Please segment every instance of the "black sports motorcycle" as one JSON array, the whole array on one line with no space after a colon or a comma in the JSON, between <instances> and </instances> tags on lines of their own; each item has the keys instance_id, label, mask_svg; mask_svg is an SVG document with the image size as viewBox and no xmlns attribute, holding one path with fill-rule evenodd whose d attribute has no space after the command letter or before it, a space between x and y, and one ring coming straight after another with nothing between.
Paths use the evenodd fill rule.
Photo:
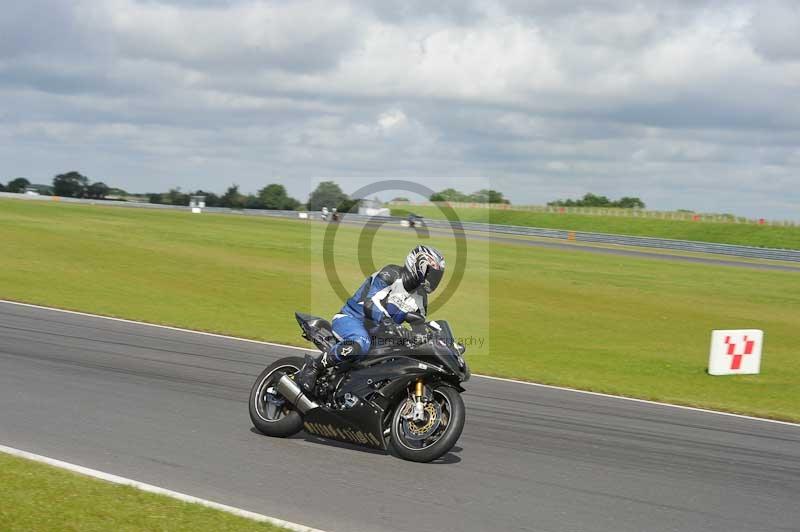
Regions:
<instances>
[{"instance_id":1,"label":"black sports motorcycle","mask_svg":"<svg viewBox=\"0 0 800 532\"><path fill-rule=\"evenodd\" d=\"M265 369L254 384L249 401L250 416L258 432L273 437L291 437L302 430L320 437L385 450L391 445L400 457L410 461L426 463L442 457L452 449L461 435L465 421L465 407L460 395L464 390L460 384L470 379L470 372L464 358L465 347L456 342L448 323L443 321L426 322L420 315L409 315L412 330L386 327L373 337L373 348L365 359L359 362L345 362L322 372L318 378L313 396L304 394L293 378L304 364L302 357L285 357ZM300 313L295 313L304 338L312 342L324 353L336 343L330 323L324 319Z\"/></svg>"}]
</instances>

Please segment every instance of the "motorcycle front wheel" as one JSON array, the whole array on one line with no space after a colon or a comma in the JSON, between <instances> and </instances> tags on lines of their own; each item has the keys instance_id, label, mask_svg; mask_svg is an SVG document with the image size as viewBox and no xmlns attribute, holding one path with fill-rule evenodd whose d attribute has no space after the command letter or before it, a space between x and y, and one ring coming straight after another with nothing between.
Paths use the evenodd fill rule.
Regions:
<instances>
[{"instance_id":1,"label":"motorcycle front wheel","mask_svg":"<svg viewBox=\"0 0 800 532\"><path fill-rule=\"evenodd\" d=\"M267 436L285 438L295 435L303 429L303 420L300 414L294 410L291 404L278 394L274 387L280 377L285 374L290 375L297 373L304 364L304 359L299 357L287 357L277 361L265 369L257 379L251 391L249 402L250 417L256 429L261 433Z\"/></svg>"},{"instance_id":2,"label":"motorcycle front wheel","mask_svg":"<svg viewBox=\"0 0 800 532\"><path fill-rule=\"evenodd\" d=\"M403 400L396 408L390 426L392 447L399 457L412 462L427 463L437 460L446 454L454 447L461 435L465 422L465 406L459 392L450 386L441 385L433 389L433 400L425 406L425 419L418 421L409 420L409 416L413 410L414 402L410 399Z\"/></svg>"}]
</instances>

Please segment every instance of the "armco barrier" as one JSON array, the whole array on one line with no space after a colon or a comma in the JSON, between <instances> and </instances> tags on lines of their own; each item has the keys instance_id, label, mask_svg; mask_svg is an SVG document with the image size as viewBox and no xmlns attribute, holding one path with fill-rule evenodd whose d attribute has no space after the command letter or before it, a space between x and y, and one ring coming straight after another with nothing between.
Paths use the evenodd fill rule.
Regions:
<instances>
[{"instance_id":1,"label":"armco barrier","mask_svg":"<svg viewBox=\"0 0 800 532\"><path fill-rule=\"evenodd\" d=\"M467 222L460 222L464 230L564 240L578 242L606 244L725 255L737 257L800 262L800 250L780 249L680 240L551 229ZM189 207L144 203L68 198L56 198L61 202L123 207L175 210L188 210ZM297 211L282 211L247 209L240 210L224 208L205 208L204 212L288 218L298 218ZM400 222L401 218L385 217L372 217L355 214L344 214L343 219L364 223L368 221L389 222ZM39 201L54 201L55 197L0 192L0 197ZM444 220L426 219L425 223L432 228L451 228L450 222ZM314 213L314 218L319 218L319 213Z\"/></svg>"}]
</instances>

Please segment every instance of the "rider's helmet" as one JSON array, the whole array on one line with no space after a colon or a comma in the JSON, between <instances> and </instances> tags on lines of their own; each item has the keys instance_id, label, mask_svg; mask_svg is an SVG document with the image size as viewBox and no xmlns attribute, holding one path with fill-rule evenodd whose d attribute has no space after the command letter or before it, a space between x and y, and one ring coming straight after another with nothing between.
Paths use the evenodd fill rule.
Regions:
<instances>
[{"instance_id":1,"label":"rider's helmet","mask_svg":"<svg viewBox=\"0 0 800 532\"><path fill-rule=\"evenodd\" d=\"M414 280L429 294L435 291L439 285L444 275L445 267L445 257L436 249L429 246L420 245L414 248L407 257L405 267Z\"/></svg>"}]
</instances>

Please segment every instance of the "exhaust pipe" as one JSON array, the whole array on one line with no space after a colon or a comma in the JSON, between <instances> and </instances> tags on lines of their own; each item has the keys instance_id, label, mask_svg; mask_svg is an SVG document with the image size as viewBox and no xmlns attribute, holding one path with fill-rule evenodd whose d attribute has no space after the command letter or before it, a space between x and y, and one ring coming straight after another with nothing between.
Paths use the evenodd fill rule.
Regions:
<instances>
[{"instance_id":1,"label":"exhaust pipe","mask_svg":"<svg viewBox=\"0 0 800 532\"><path fill-rule=\"evenodd\" d=\"M319 405L306 397L298 385L288 376L285 375L277 381L276 390L303 415L314 409L319 408Z\"/></svg>"}]
</instances>

